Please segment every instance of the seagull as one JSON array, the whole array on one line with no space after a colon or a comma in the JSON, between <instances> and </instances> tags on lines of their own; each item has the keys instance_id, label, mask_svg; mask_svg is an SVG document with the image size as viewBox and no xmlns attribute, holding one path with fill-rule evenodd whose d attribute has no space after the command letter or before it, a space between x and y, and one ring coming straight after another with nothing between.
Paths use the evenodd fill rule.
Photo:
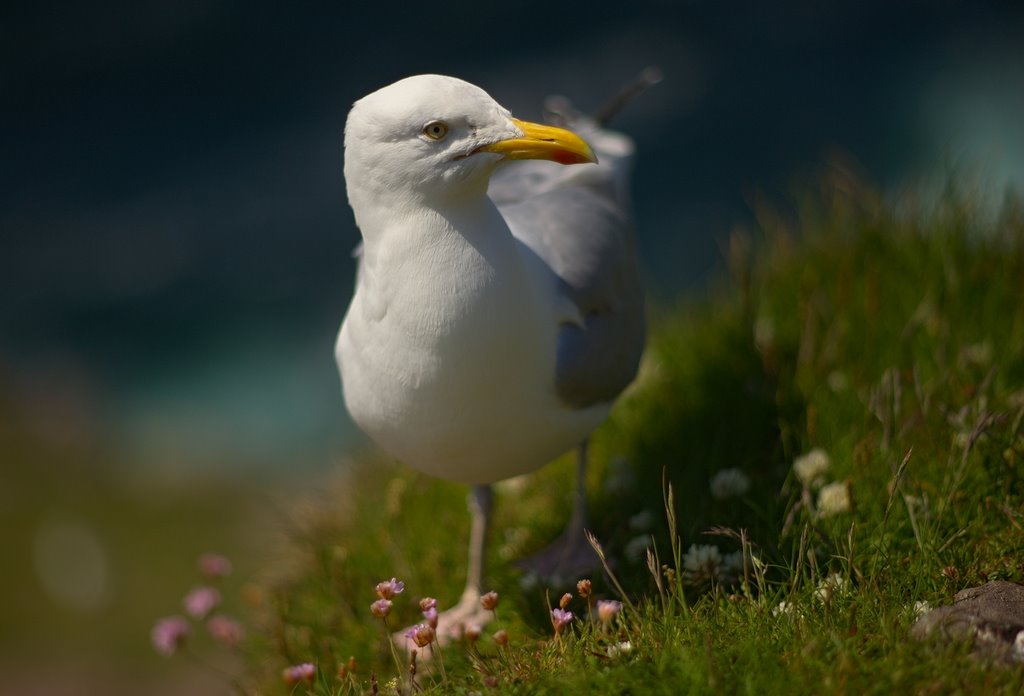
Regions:
<instances>
[{"instance_id":1,"label":"seagull","mask_svg":"<svg viewBox=\"0 0 1024 696\"><path fill-rule=\"evenodd\" d=\"M627 187L634 147L630 139L575 114L564 115L587 139L565 128L518 120L481 88L452 76L416 75L388 85L355 102L346 121L344 170L348 199L362 236L354 294L338 335L336 351L346 406L356 424L387 453L416 469L441 478L470 484L471 535L466 586L458 605L440 615L442 626L487 620L480 606L486 542L493 503L491 484L535 470L570 449L577 448L577 487L571 519L561 539L535 559L538 569L551 570L579 558L584 547L586 440L636 373L644 344L644 310Z\"/></svg>"}]
</instances>

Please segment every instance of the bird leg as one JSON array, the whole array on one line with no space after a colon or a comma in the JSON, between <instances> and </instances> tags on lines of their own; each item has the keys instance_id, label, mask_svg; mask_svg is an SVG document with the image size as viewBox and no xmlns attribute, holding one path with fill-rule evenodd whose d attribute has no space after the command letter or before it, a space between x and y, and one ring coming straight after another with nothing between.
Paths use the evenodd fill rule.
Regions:
<instances>
[{"instance_id":1,"label":"bird leg","mask_svg":"<svg viewBox=\"0 0 1024 696\"><path fill-rule=\"evenodd\" d=\"M585 530L588 524L586 490L587 449L588 441L584 440L577 449L576 484L573 497L573 509L569 520L563 533L546 548L534 554L519 560L516 564L525 571L553 584L561 585L576 581L581 577L598 569L600 562L585 536Z\"/></svg>"},{"instance_id":2,"label":"bird leg","mask_svg":"<svg viewBox=\"0 0 1024 696\"><path fill-rule=\"evenodd\" d=\"M468 558L466 585L459 606L471 604L478 606L482 588L487 537L488 536L494 501L493 489L488 485L476 485L472 489L468 499L468 505L471 516L471 528Z\"/></svg>"},{"instance_id":3,"label":"bird leg","mask_svg":"<svg viewBox=\"0 0 1024 696\"><path fill-rule=\"evenodd\" d=\"M493 617L493 613L483 608L480 602L484 571L486 544L493 509L494 493L490 485L475 485L468 496L468 506L471 517L471 527L469 547L466 584L459 602L453 607L438 614L435 631L437 643L443 646L460 637L467 625L476 624L482 627ZM393 634L392 638L398 647L410 650L415 646L406 635L406 630ZM422 651L419 660L424 659Z\"/></svg>"}]
</instances>

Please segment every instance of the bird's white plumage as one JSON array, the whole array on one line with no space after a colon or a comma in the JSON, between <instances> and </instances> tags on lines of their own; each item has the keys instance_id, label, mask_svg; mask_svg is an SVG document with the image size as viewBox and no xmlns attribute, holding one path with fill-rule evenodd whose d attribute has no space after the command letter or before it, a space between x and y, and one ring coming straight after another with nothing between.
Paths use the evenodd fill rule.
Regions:
<instances>
[{"instance_id":1,"label":"bird's white plumage","mask_svg":"<svg viewBox=\"0 0 1024 696\"><path fill-rule=\"evenodd\" d=\"M490 177L503 157L478 150L481 146L522 135L508 112L478 88L455 78L417 75L384 88L356 102L346 123L345 172L348 196L364 239L356 290L336 343L336 354L342 374L346 404L356 423L385 450L409 465L436 476L469 483L489 483L533 470L582 441L608 413L611 399L571 406L556 393L556 375L560 334L568 325L584 331L588 318L542 253L517 238L486 192ZM423 134L424 125L436 119L448 125L447 137L438 143Z\"/></svg>"}]
</instances>

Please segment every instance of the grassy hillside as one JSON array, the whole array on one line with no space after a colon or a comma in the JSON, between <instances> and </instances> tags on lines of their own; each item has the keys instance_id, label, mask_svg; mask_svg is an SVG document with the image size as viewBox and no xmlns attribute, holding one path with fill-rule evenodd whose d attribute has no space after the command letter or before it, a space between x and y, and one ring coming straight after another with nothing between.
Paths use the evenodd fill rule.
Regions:
<instances>
[{"instance_id":1,"label":"grassy hillside","mask_svg":"<svg viewBox=\"0 0 1024 696\"><path fill-rule=\"evenodd\" d=\"M624 592L595 572L593 598L572 597L573 620L556 639L548 611L568 587L523 586L511 561L553 539L567 514L572 474L569 457L532 476L499 487L489 573L490 585L502 595L496 620L473 646L451 645L433 670L420 670L413 687L428 693L470 693L496 687L500 693L1019 693L1022 670L986 666L962 648L917 644L906 635L918 611L949 602L957 590L996 578L1024 581L1024 485L1024 214L1012 200L995 221L973 209L971 196L950 188L937 203L886 202L837 165L822 178L823 184L784 212L761 207L759 230L728 239L726 277L701 300L653 313L650 343L640 377L593 440L590 486L595 530ZM376 583L396 575L407 584L388 620L391 631L419 620L418 598L436 596L441 606L455 602L462 587L468 527L464 487L438 482L367 453L335 487L294 515L293 556L268 572L262 593L253 593L245 685L262 693L393 693L411 682L396 666L381 622L369 613ZM625 609L608 625L585 619L589 602L622 599ZM281 669L304 661L317 664L314 680L285 686ZM491 634L505 628L509 645L497 645ZM355 670L336 676L353 656Z\"/></svg>"}]
</instances>

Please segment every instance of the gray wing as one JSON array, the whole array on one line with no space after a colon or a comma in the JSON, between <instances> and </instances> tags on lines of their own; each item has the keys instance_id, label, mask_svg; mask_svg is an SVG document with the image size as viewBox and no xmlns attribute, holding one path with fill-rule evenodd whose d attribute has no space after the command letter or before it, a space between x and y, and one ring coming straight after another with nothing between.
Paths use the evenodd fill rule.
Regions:
<instances>
[{"instance_id":1,"label":"gray wing","mask_svg":"<svg viewBox=\"0 0 1024 696\"><path fill-rule=\"evenodd\" d=\"M577 129L598 154L599 164L565 167L547 162L524 161L501 168L492 179L489 193L517 237L548 264L558 277L559 289L578 306L585 326L562 325L558 336L556 393L564 403L578 408L613 400L635 377L645 339L644 305L628 191L634 144L625 136L610 131Z\"/></svg>"}]
</instances>

